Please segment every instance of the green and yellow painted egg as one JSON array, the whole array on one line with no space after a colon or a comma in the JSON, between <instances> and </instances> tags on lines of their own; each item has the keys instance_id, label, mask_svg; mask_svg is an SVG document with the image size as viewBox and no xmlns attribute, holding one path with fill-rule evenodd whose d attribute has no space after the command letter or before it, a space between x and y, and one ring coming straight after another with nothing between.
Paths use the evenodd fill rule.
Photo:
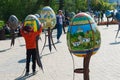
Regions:
<instances>
[{"instance_id":1,"label":"green and yellow painted egg","mask_svg":"<svg viewBox=\"0 0 120 80\"><path fill-rule=\"evenodd\" d=\"M41 24L37 17L34 15L29 15L25 18L24 25L25 26L29 26L33 27L33 31L36 32L41 28Z\"/></svg>"},{"instance_id":2,"label":"green and yellow painted egg","mask_svg":"<svg viewBox=\"0 0 120 80\"><path fill-rule=\"evenodd\" d=\"M48 29L49 26L51 29L55 27L56 23L56 17L55 13L51 7L47 6L45 7L41 10L40 16L40 20L42 24L43 22L43 29Z\"/></svg>"},{"instance_id":3,"label":"green and yellow painted egg","mask_svg":"<svg viewBox=\"0 0 120 80\"><path fill-rule=\"evenodd\" d=\"M101 41L100 33L97 28L97 26L92 17L89 15L85 13L78 13L77 16L76 14L72 20L71 24L68 28L67 37L67 44L70 52L79 57L82 57L87 56L85 55L91 52L92 52L92 54L95 54L98 49L99 49Z\"/></svg>"}]
</instances>

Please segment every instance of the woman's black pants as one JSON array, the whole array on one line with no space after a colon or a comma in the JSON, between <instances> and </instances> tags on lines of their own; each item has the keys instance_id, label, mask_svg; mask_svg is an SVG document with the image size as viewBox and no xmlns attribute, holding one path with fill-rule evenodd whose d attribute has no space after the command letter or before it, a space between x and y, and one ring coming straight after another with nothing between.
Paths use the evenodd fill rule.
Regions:
<instances>
[{"instance_id":1,"label":"woman's black pants","mask_svg":"<svg viewBox=\"0 0 120 80\"><path fill-rule=\"evenodd\" d=\"M27 49L26 58L26 72L29 72L29 69L31 57L32 57L32 71L35 72L36 68L36 49Z\"/></svg>"}]
</instances>

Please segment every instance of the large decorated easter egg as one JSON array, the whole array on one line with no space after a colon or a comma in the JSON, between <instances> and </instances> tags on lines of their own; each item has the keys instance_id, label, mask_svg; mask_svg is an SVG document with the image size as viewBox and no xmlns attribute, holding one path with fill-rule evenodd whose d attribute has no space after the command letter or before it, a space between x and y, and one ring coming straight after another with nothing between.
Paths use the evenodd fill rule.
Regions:
<instances>
[{"instance_id":1,"label":"large decorated easter egg","mask_svg":"<svg viewBox=\"0 0 120 80\"><path fill-rule=\"evenodd\" d=\"M41 24L37 17L34 15L29 15L25 18L24 25L25 26L29 26L33 27L33 31L36 32L41 28Z\"/></svg>"},{"instance_id":2,"label":"large decorated easter egg","mask_svg":"<svg viewBox=\"0 0 120 80\"><path fill-rule=\"evenodd\" d=\"M91 54L95 54L98 49L99 49L101 41L100 34L100 33L97 28L97 26L92 17L89 15L85 13L78 13L77 16L76 14L72 20L71 24L68 28L67 37L67 43L69 51L75 55L79 57L83 57L87 54L91 52L93 53Z\"/></svg>"},{"instance_id":3,"label":"large decorated easter egg","mask_svg":"<svg viewBox=\"0 0 120 80\"><path fill-rule=\"evenodd\" d=\"M107 16L108 18L112 16L112 12L109 10L105 11L106 18Z\"/></svg>"},{"instance_id":4,"label":"large decorated easter egg","mask_svg":"<svg viewBox=\"0 0 120 80\"><path fill-rule=\"evenodd\" d=\"M40 16L39 14L38 14L34 14L39 20Z\"/></svg>"},{"instance_id":5,"label":"large decorated easter egg","mask_svg":"<svg viewBox=\"0 0 120 80\"><path fill-rule=\"evenodd\" d=\"M51 29L55 27L56 23L56 16L52 8L48 6L44 7L41 11L40 16L40 20L42 24L43 22L43 27L44 29L48 29L49 26Z\"/></svg>"},{"instance_id":6,"label":"large decorated easter egg","mask_svg":"<svg viewBox=\"0 0 120 80\"><path fill-rule=\"evenodd\" d=\"M19 21L17 17L15 15L11 15L8 20L8 25L10 28L14 30L17 29L18 25L19 25Z\"/></svg>"}]
</instances>

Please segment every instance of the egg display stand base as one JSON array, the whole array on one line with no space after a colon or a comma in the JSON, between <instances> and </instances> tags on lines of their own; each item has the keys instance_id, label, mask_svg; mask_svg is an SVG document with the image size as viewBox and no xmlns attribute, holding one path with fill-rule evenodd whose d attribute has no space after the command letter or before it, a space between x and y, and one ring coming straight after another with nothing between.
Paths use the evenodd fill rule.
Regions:
<instances>
[{"instance_id":1,"label":"egg display stand base","mask_svg":"<svg viewBox=\"0 0 120 80\"><path fill-rule=\"evenodd\" d=\"M120 30L120 21L118 27L118 28L115 39L116 39Z\"/></svg>"},{"instance_id":2,"label":"egg display stand base","mask_svg":"<svg viewBox=\"0 0 120 80\"><path fill-rule=\"evenodd\" d=\"M4 29L0 29L0 40L5 40L6 38Z\"/></svg>"},{"instance_id":3,"label":"egg display stand base","mask_svg":"<svg viewBox=\"0 0 120 80\"><path fill-rule=\"evenodd\" d=\"M83 73L83 76L84 80L89 80L89 66L90 60L92 53L92 52L88 54L84 57L83 66L83 68L79 68L74 70L74 73Z\"/></svg>"},{"instance_id":4,"label":"egg display stand base","mask_svg":"<svg viewBox=\"0 0 120 80\"><path fill-rule=\"evenodd\" d=\"M11 30L11 42L10 47L14 46L15 42L15 34L14 30Z\"/></svg>"},{"instance_id":5,"label":"egg display stand base","mask_svg":"<svg viewBox=\"0 0 120 80\"><path fill-rule=\"evenodd\" d=\"M45 40L44 45L41 52L41 55L45 47L47 38L48 36L48 43L50 44L48 44L50 52L51 52L52 49L51 44L52 42L52 44L55 49L56 50L57 50L53 41L52 32L49 26L48 30L45 30ZM48 34L47 35L47 33L48 33Z\"/></svg>"},{"instance_id":6,"label":"egg display stand base","mask_svg":"<svg viewBox=\"0 0 120 80\"><path fill-rule=\"evenodd\" d=\"M110 23L111 21L112 23L114 18L112 16L111 17L107 17L107 22L106 26L108 27ZM112 19L113 20L109 21L109 18L111 18L112 17Z\"/></svg>"},{"instance_id":7,"label":"egg display stand base","mask_svg":"<svg viewBox=\"0 0 120 80\"><path fill-rule=\"evenodd\" d=\"M64 34L66 34L65 27L68 26L64 23L66 22L63 23L63 28Z\"/></svg>"},{"instance_id":8,"label":"egg display stand base","mask_svg":"<svg viewBox=\"0 0 120 80\"><path fill-rule=\"evenodd\" d=\"M36 41L36 61L38 65L42 70L43 72L43 66L41 60L41 58L39 54L39 48L38 44L39 36L37 36Z\"/></svg>"},{"instance_id":9,"label":"egg display stand base","mask_svg":"<svg viewBox=\"0 0 120 80\"><path fill-rule=\"evenodd\" d=\"M108 28L109 18L107 18L107 23L106 25Z\"/></svg>"}]
</instances>

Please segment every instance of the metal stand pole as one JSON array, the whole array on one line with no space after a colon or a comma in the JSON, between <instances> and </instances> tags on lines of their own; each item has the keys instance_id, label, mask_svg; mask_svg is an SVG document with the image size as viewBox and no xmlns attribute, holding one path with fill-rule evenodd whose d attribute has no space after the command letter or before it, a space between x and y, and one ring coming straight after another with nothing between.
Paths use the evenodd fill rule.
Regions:
<instances>
[{"instance_id":1,"label":"metal stand pole","mask_svg":"<svg viewBox=\"0 0 120 80\"><path fill-rule=\"evenodd\" d=\"M89 80L89 66L90 60L92 53L93 52L88 53L84 58L83 64L83 68L79 68L74 70L75 73L83 73L83 76L84 80Z\"/></svg>"},{"instance_id":2,"label":"metal stand pole","mask_svg":"<svg viewBox=\"0 0 120 80\"><path fill-rule=\"evenodd\" d=\"M53 46L55 49L56 49L55 45L53 41L52 35L52 31L50 30L50 26L48 30L49 31L45 31L45 40L44 45L41 52L42 55L43 50L44 50L47 38L48 36L48 40L49 44L47 45L49 45L50 53L52 48L51 47L51 42ZM49 34L46 34L47 33Z\"/></svg>"},{"instance_id":3,"label":"metal stand pole","mask_svg":"<svg viewBox=\"0 0 120 80\"><path fill-rule=\"evenodd\" d=\"M107 28L109 24L109 18L107 16Z\"/></svg>"},{"instance_id":4,"label":"metal stand pole","mask_svg":"<svg viewBox=\"0 0 120 80\"><path fill-rule=\"evenodd\" d=\"M120 30L120 22L118 22L118 28L115 38L116 39Z\"/></svg>"}]
</instances>

